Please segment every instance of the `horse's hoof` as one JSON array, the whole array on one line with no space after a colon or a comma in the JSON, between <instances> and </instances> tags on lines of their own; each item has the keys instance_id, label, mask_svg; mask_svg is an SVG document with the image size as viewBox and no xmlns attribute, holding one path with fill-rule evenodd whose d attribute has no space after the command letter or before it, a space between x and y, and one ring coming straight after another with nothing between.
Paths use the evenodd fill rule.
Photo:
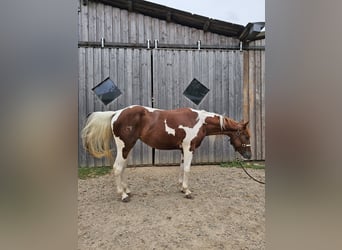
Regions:
<instances>
[{"instance_id":1,"label":"horse's hoof","mask_svg":"<svg viewBox=\"0 0 342 250\"><path fill-rule=\"evenodd\" d=\"M123 196L121 200L123 201L121 202L129 202L130 198L128 195L124 197Z\"/></svg>"},{"instance_id":2,"label":"horse's hoof","mask_svg":"<svg viewBox=\"0 0 342 250\"><path fill-rule=\"evenodd\" d=\"M185 198L189 199L193 199L192 195L191 194L187 194L186 193Z\"/></svg>"}]
</instances>

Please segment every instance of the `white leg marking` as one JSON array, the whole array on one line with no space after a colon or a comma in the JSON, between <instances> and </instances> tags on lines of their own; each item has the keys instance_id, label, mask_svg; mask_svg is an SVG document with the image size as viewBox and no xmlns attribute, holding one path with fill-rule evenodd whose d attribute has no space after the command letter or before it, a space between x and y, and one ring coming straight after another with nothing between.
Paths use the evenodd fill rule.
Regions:
<instances>
[{"instance_id":1,"label":"white leg marking","mask_svg":"<svg viewBox=\"0 0 342 250\"><path fill-rule=\"evenodd\" d=\"M114 136L117 148L117 154L116 159L114 165L114 170L117 187L117 191L121 196L122 201L127 201L128 197L127 193L126 192L127 188L127 184L124 182L123 177L123 173L127 164L127 159L124 159L122 155L122 150L125 146L124 142L118 137Z\"/></svg>"},{"instance_id":2,"label":"white leg marking","mask_svg":"<svg viewBox=\"0 0 342 250\"><path fill-rule=\"evenodd\" d=\"M184 160L183 153L181 153L181 161L180 166L179 181L180 187L182 187L183 180L184 170Z\"/></svg>"},{"instance_id":3,"label":"white leg marking","mask_svg":"<svg viewBox=\"0 0 342 250\"><path fill-rule=\"evenodd\" d=\"M182 190L185 194L186 199L187 198L191 198L191 192L188 187L188 182L190 170L191 162L193 157L193 153L189 150L191 148L189 147L186 149L183 148L184 156L184 174L183 179Z\"/></svg>"}]
</instances>

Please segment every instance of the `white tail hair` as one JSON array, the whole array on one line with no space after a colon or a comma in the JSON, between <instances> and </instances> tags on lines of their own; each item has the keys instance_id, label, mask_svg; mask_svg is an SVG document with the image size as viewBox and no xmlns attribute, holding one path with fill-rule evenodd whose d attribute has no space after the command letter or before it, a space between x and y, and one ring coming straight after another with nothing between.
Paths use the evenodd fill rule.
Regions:
<instances>
[{"instance_id":1,"label":"white tail hair","mask_svg":"<svg viewBox=\"0 0 342 250\"><path fill-rule=\"evenodd\" d=\"M107 111L103 112L95 112L91 113L88 117L85 125L81 133L82 140L84 148L94 157L99 158L106 157L112 161L113 159L111 144L113 140L113 134L111 126L111 120L115 113L114 111Z\"/></svg>"}]
</instances>

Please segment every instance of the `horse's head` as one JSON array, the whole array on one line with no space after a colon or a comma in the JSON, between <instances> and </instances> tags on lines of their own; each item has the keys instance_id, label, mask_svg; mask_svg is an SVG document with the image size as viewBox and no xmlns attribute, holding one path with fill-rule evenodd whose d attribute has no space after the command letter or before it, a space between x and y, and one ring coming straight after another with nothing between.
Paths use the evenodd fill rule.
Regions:
<instances>
[{"instance_id":1,"label":"horse's head","mask_svg":"<svg viewBox=\"0 0 342 250\"><path fill-rule=\"evenodd\" d=\"M240 122L237 127L235 131L235 129L229 134L230 140L231 145L234 147L235 151L237 151L245 158L250 159L251 157L251 153L250 136L250 132L248 128L247 127L248 121L246 122Z\"/></svg>"}]
</instances>

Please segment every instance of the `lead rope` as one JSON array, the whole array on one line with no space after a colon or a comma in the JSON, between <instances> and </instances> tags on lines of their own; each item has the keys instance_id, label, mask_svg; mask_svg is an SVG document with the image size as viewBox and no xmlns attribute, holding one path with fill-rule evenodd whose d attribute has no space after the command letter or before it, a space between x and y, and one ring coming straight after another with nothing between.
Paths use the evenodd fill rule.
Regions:
<instances>
[{"instance_id":1,"label":"lead rope","mask_svg":"<svg viewBox=\"0 0 342 250\"><path fill-rule=\"evenodd\" d=\"M235 154L236 155L235 158L238 163L247 175L252 179L257 182L261 184L264 184L265 186L265 182L261 181L256 179L247 172L242 163L242 160L238 157L236 151Z\"/></svg>"}]
</instances>

